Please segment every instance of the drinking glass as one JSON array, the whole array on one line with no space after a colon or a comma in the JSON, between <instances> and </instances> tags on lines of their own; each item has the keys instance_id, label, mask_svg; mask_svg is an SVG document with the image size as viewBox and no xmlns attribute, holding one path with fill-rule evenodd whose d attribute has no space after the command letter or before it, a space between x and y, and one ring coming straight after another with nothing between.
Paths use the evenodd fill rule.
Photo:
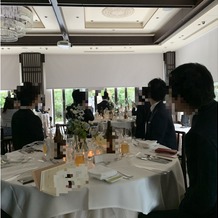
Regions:
<instances>
[{"instance_id":1,"label":"drinking glass","mask_svg":"<svg viewBox=\"0 0 218 218\"><path fill-rule=\"evenodd\" d=\"M80 151L76 152L75 151L74 158L74 162L76 166L79 166L81 164L85 164L85 156L84 152Z\"/></svg>"},{"instance_id":2,"label":"drinking glass","mask_svg":"<svg viewBox=\"0 0 218 218\"><path fill-rule=\"evenodd\" d=\"M122 156L124 156L129 153L129 143L125 140L124 139L121 143L120 149L121 151Z\"/></svg>"}]
</instances>

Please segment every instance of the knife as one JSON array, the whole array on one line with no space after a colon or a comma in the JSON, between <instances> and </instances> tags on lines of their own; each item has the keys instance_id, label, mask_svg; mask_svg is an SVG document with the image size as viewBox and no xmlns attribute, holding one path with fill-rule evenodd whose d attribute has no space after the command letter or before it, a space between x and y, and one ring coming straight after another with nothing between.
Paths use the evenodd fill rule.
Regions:
<instances>
[{"instance_id":1,"label":"knife","mask_svg":"<svg viewBox=\"0 0 218 218\"><path fill-rule=\"evenodd\" d=\"M170 160L162 158L158 158L158 157L153 158L149 157L151 158L147 157L138 157L139 159L144 160L155 162L159 163L166 164L172 161L173 160Z\"/></svg>"},{"instance_id":2,"label":"knife","mask_svg":"<svg viewBox=\"0 0 218 218\"><path fill-rule=\"evenodd\" d=\"M159 159L166 160L170 162L173 160L171 159L170 159L158 156L153 156L148 154L144 154L149 158L149 157L152 158Z\"/></svg>"}]
</instances>

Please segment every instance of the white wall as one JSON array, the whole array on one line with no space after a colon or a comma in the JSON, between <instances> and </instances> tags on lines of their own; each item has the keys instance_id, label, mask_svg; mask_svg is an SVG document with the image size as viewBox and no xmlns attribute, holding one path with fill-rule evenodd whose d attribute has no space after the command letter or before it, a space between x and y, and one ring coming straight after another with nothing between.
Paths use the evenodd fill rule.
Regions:
<instances>
[{"instance_id":1,"label":"white wall","mask_svg":"<svg viewBox=\"0 0 218 218\"><path fill-rule=\"evenodd\" d=\"M19 55L1 55L1 79L0 90L12 90L16 89L19 84L20 86L20 80L21 82L20 75L20 68L19 59Z\"/></svg>"},{"instance_id":2,"label":"white wall","mask_svg":"<svg viewBox=\"0 0 218 218\"><path fill-rule=\"evenodd\" d=\"M188 45L177 51L176 52L176 66L178 66L185 63L193 62L197 62L206 66L211 73L213 77L214 81L218 81L218 27L207 34L196 40Z\"/></svg>"},{"instance_id":3,"label":"white wall","mask_svg":"<svg viewBox=\"0 0 218 218\"><path fill-rule=\"evenodd\" d=\"M163 54L110 54L102 55L98 54L92 55L86 55L45 55L46 88L70 88L74 87L81 88L104 87L138 87L147 86L148 82L152 79L156 77L163 78Z\"/></svg>"}]
</instances>

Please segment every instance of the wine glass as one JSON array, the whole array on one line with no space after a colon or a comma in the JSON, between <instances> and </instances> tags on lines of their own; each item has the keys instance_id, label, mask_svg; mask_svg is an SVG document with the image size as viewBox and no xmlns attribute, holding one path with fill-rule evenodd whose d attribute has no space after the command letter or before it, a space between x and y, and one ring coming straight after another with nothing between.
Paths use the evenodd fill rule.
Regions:
<instances>
[{"instance_id":1,"label":"wine glass","mask_svg":"<svg viewBox=\"0 0 218 218\"><path fill-rule=\"evenodd\" d=\"M100 134L100 135L104 136L106 131L106 122L99 122L98 127L98 131Z\"/></svg>"}]
</instances>

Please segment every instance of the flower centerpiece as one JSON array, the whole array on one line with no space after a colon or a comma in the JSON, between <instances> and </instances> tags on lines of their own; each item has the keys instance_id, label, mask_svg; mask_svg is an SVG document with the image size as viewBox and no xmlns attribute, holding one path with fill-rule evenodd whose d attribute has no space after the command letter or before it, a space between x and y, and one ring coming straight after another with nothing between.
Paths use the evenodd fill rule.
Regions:
<instances>
[{"instance_id":1,"label":"flower centerpiece","mask_svg":"<svg viewBox=\"0 0 218 218\"><path fill-rule=\"evenodd\" d=\"M68 133L73 135L74 136L75 144L76 144L75 147L76 150L80 150L82 149L86 151L88 150L87 144L86 141L87 136L90 126L87 122L84 121L84 111L82 106L75 106L71 109L70 109L72 113L72 118L69 119L67 124L68 128Z\"/></svg>"}]
</instances>

